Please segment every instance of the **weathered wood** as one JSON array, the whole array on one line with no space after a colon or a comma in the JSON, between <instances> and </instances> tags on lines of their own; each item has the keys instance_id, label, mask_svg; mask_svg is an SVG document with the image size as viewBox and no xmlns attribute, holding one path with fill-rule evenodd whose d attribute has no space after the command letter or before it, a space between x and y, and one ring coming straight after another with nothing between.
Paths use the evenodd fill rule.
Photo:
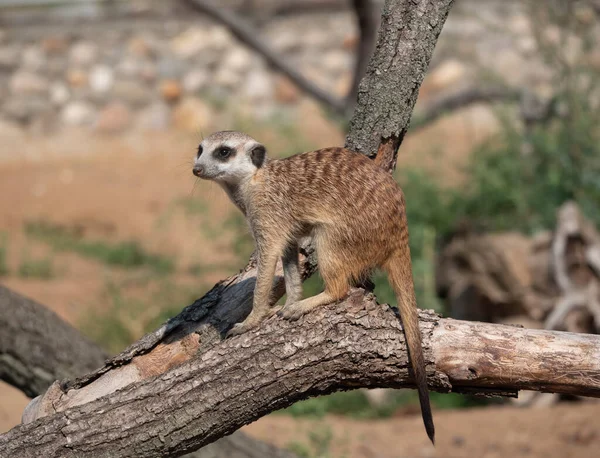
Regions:
<instances>
[{"instance_id":1,"label":"weathered wood","mask_svg":"<svg viewBox=\"0 0 600 458\"><path fill-rule=\"evenodd\" d=\"M0 285L0 325L2 329L0 336L0 373L4 381L20 389L29 396L39 395L57 378L73 377L100 366L108 356L104 351L91 342L47 308ZM249 437L239 431L187 456L189 458L294 458L293 454Z\"/></svg>"},{"instance_id":2,"label":"weathered wood","mask_svg":"<svg viewBox=\"0 0 600 458\"><path fill-rule=\"evenodd\" d=\"M106 397L12 430L0 438L0 456L23 457L53 456L58 457L151 457L178 456L207 444L272 411L309 397L357 387L410 387L412 383L403 332L396 312L388 306L377 304L373 296L356 289L344 302L323 307L292 324L275 316L266 321L259 329L237 337L218 342L190 361L160 376L131 385ZM508 326L441 319L433 313L423 311L420 315L430 388L439 391L511 392L517 389L536 389L550 392L573 393L600 396L600 336L524 329Z\"/></svg>"},{"instance_id":3,"label":"weathered wood","mask_svg":"<svg viewBox=\"0 0 600 458\"><path fill-rule=\"evenodd\" d=\"M33 397L45 391L55 380L88 372L102 366L108 355L95 344L89 340L47 308L0 285L0 378L24 392L28 396Z\"/></svg>"}]
</instances>

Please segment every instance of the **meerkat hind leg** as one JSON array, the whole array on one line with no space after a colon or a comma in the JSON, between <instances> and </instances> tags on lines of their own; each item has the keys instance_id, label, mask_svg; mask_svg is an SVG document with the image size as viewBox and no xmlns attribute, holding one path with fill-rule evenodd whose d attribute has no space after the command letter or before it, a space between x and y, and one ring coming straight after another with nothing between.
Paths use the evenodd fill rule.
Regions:
<instances>
[{"instance_id":1,"label":"meerkat hind leg","mask_svg":"<svg viewBox=\"0 0 600 458\"><path fill-rule=\"evenodd\" d=\"M317 242L318 250L317 248L320 272L325 284L325 291L314 296L299 301L295 303L286 304L278 313L278 315L290 320L296 320L316 307L334 302L344 297L349 290L351 274L345 266L342 260L337 258L332 251L326 248L321 237Z\"/></svg>"},{"instance_id":2,"label":"meerkat hind leg","mask_svg":"<svg viewBox=\"0 0 600 458\"><path fill-rule=\"evenodd\" d=\"M298 242L291 242L286 248L282 260L285 284L287 298L286 299L285 306L298 302L302 299L302 281L299 266L299 259Z\"/></svg>"}]
</instances>

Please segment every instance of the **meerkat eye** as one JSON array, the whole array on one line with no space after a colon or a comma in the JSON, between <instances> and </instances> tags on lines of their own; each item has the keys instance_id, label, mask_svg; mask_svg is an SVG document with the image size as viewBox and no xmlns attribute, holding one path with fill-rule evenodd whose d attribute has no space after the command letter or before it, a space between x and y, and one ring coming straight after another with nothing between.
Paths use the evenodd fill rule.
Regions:
<instances>
[{"instance_id":1,"label":"meerkat eye","mask_svg":"<svg viewBox=\"0 0 600 458\"><path fill-rule=\"evenodd\" d=\"M232 153L232 149L224 146L219 148L215 151L215 155L220 159L227 159Z\"/></svg>"},{"instance_id":2,"label":"meerkat eye","mask_svg":"<svg viewBox=\"0 0 600 458\"><path fill-rule=\"evenodd\" d=\"M199 158L203 151L202 145L199 145L198 148L197 153L197 157Z\"/></svg>"}]
</instances>

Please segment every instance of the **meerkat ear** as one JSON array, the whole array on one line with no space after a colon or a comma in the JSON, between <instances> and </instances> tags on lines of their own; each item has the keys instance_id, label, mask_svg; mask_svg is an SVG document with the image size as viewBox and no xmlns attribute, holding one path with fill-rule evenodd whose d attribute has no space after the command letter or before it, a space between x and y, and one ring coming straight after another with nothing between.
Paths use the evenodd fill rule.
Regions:
<instances>
[{"instance_id":1,"label":"meerkat ear","mask_svg":"<svg viewBox=\"0 0 600 458\"><path fill-rule=\"evenodd\" d=\"M266 156L266 150L264 146L262 145L257 145L251 150L250 155L253 164L258 168L262 167L264 163Z\"/></svg>"}]
</instances>

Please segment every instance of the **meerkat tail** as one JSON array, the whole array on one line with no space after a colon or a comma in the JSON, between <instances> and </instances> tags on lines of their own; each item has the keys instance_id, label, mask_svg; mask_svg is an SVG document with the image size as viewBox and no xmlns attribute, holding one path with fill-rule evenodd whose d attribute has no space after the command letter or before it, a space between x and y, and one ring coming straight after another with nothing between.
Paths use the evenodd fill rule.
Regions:
<instances>
[{"instance_id":1,"label":"meerkat tail","mask_svg":"<svg viewBox=\"0 0 600 458\"><path fill-rule=\"evenodd\" d=\"M406 236L406 245L390 258L384 267L388 275L389 281L396 294L409 354L409 358L412 366L418 393L424 425L429 438L434 445L435 431L430 403L420 329L411 268L410 251L408 247L408 240Z\"/></svg>"}]
</instances>

